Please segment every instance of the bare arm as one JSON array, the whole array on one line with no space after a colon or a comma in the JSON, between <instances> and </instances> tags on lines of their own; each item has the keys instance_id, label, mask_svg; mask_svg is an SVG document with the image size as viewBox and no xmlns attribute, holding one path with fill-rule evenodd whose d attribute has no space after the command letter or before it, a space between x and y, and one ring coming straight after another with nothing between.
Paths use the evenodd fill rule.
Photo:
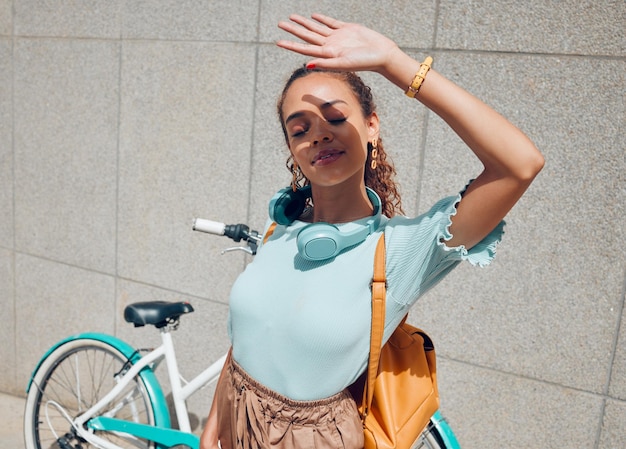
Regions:
<instances>
[{"instance_id":1,"label":"bare arm","mask_svg":"<svg viewBox=\"0 0 626 449\"><path fill-rule=\"evenodd\" d=\"M219 448L218 443L217 415L217 392L214 397L212 405L204 428L200 438L200 449L215 449Z\"/></svg>"},{"instance_id":2,"label":"bare arm","mask_svg":"<svg viewBox=\"0 0 626 449\"><path fill-rule=\"evenodd\" d=\"M490 107L436 72L429 73L417 97L424 104L440 116L461 138L481 161L484 168L482 172L468 188L458 206L458 212L452 219L451 232L453 236L450 245L464 244L468 249L481 241L504 217L520 198L544 165L544 159L531 141L516 127Z\"/></svg>"},{"instance_id":3,"label":"bare arm","mask_svg":"<svg viewBox=\"0 0 626 449\"><path fill-rule=\"evenodd\" d=\"M521 131L493 109L431 68L416 98L443 119L463 140L483 164L484 169L467 190L459 206L451 227L452 240L448 243L452 246L462 244L469 248L481 241L499 222L520 198L543 166L545 160L534 145ZM314 58L308 64L316 67L336 70L357 71L365 70L378 72L403 90L410 84L421 63L405 53L392 41L376 32L360 25L346 23L321 15L314 15L312 20L296 15L290 17L291 22L280 22L278 26L306 42L278 41L277 46Z\"/></svg>"}]
</instances>

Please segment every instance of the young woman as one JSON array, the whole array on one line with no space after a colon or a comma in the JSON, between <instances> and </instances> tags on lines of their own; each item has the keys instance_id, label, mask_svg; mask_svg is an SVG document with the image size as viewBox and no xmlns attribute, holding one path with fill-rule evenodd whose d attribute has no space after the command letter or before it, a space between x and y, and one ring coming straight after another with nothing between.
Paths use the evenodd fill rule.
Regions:
<instances>
[{"instance_id":1,"label":"young woman","mask_svg":"<svg viewBox=\"0 0 626 449\"><path fill-rule=\"evenodd\" d=\"M502 233L503 219L543 167L543 157L524 134L495 111L430 68L430 58L421 63L401 51L396 44L373 30L317 14L308 19L294 14L289 22L279 22L279 27L305 42L279 41L277 46L311 57L305 68L296 70L287 83L277 106L289 153L294 186L279 193L270 204L270 220L278 224L253 261L234 284L230 301L229 331L232 346L201 441L202 448L241 448L362 448L364 435L356 406L347 389L363 373L368 361L371 302L370 284L376 243L383 232L386 244L387 300L384 339L388 337L418 298L464 259L481 266L490 262ZM354 71L375 71L439 115L461 137L485 167L460 195L442 199L423 215L411 219L400 215L401 203L380 137L380 122L369 90Z\"/></svg>"}]
</instances>

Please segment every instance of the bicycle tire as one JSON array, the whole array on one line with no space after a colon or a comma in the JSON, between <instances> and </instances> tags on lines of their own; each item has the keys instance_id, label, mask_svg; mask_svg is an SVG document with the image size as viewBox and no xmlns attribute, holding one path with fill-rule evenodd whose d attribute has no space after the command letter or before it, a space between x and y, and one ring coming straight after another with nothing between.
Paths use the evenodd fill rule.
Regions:
<instances>
[{"instance_id":1,"label":"bicycle tire","mask_svg":"<svg viewBox=\"0 0 626 449\"><path fill-rule=\"evenodd\" d=\"M76 338L68 341L52 350L41 363L33 375L26 402L24 425L26 449L46 449L54 447L78 448L86 449L94 447L76 435L68 419L74 418L88 409L113 388L116 382L114 376L130 364L124 353L111 344L96 339L84 338ZM137 375L123 392L111 401L100 414L154 426L156 419L149 390L146 386L141 375ZM123 448L154 448L153 442L137 439L129 435L106 432L97 432L99 436ZM60 442L61 437L66 441Z\"/></svg>"},{"instance_id":2,"label":"bicycle tire","mask_svg":"<svg viewBox=\"0 0 626 449\"><path fill-rule=\"evenodd\" d=\"M452 430L439 411L437 411L431 418L427 426L411 449L460 449L460 446Z\"/></svg>"},{"instance_id":3,"label":"bicycle tire","mask_svg":"<svg viewBox=\"0 0 626 449\"><path fill-rule=\"evenodd\" d=\"M411 449L448 449L440 436L438 431L436 427L429 423Z\"/></svg>"}]
</instances>

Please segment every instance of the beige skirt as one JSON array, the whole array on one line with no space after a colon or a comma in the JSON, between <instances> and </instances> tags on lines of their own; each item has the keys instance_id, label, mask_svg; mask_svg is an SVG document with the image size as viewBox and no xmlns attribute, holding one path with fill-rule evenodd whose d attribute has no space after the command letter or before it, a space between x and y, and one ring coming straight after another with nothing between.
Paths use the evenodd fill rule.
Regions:
<instances>
[{"instance_id":1,"label":"beige skirt","mask_svg":"<svg viewBox=\"0 0 626 449\"><path fill-rule=\"evenodd\" d=\"M347 389L326 399L311 401L294 401L260 384L250 377L229 355L216 390L219 440L222 449L261 449L268 448L291 449L362 449L364 444L362 424L354 401Z\"/></svg>"}]
</instances>

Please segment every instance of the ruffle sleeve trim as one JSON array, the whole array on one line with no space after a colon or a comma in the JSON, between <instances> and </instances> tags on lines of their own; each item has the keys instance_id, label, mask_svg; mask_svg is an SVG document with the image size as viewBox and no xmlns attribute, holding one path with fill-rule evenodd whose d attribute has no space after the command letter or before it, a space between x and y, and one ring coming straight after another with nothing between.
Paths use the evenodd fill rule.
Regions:
<instances>
[{"instance_id":1,"label":"ruffle sleeve trim","mask_svg":"<svg viewBox=\"0 0 626 449\"><path fill-rule=\"evenodd\" d=\"M469 185L469 184L458 194L453 203L448 207L452 209L441 218L444 222L441 231L438 236L438 244L445 252L455 252L458 256L459 260L468 261L474 266L484 267L490 264L495 257L498 244L501 242L506 223L503 219L485 238L468 250L465 245L453 246L455 247L448 246L446 242L452 239L453 235L450 231L450 227L452 223L452 217L456 215L457 211L457 207L462 198L463 194Z\"/></svg>"}]
</instances>

